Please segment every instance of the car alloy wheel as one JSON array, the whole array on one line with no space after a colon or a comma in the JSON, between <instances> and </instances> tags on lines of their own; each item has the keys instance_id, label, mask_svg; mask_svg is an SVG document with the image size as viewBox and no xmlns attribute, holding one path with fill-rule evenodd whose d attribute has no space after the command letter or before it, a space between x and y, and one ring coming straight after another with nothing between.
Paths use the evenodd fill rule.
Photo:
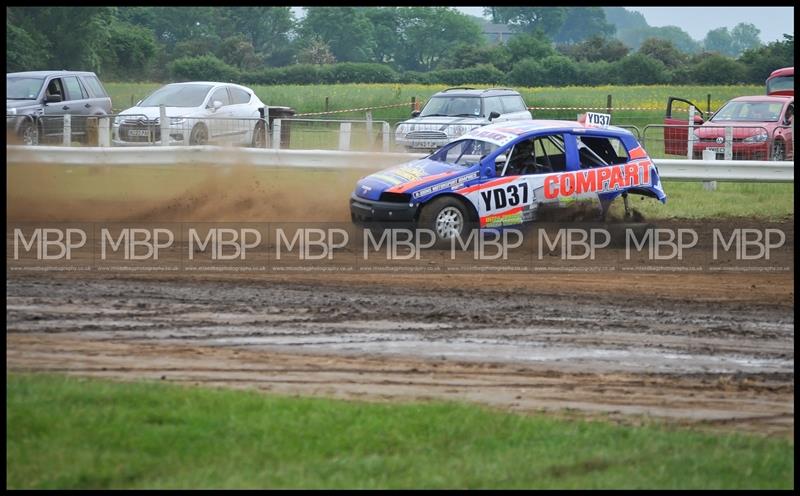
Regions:
<instances>
[{"instance_id":1,"label":"car alloy wheel","mask_svg":"<svg viewBox=\"0 0 800 496\"><path fill-rule=\"evenodd\" d=\"M440 239L448 240L460 235L464 226L464 218L462 212L457 208L453 206L448 206L439 211L436 217L434 225L436 233Z\"/></svg>"}]
</instances>

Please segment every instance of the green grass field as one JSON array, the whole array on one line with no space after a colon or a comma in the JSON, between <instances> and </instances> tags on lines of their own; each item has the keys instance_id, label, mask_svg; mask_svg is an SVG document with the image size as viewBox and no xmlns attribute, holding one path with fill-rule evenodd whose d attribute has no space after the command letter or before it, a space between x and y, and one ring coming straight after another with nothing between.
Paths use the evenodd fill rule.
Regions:
<instances>
[{"instance_id":1,"label":"green grass field","mask_svg":"<svg viewBox=\"0 0 800 496\"><path fill-rule=\"evenodd\" d=\"M481 407L451 403L374 404L266 395L260 393L145 383L121 383L43 375L7 374L7 488L593 488L792 488L794 453L791 441L731 434L713 434L667 428L651 422L642 427L624 427L601 421L573 421L498 412Z\"/></svg>"}]
</instances>

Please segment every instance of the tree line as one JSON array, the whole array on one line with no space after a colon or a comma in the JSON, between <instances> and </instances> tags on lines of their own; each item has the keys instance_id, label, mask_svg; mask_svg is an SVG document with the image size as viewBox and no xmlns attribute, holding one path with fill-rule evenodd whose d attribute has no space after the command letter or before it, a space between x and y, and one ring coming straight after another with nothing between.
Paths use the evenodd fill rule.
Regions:
<instances>
[{"instance_id":1,"label":"tree line","mask_svg":"<svg viewBox=\"0 0 800 496\"><path fill-rule=\"evenodd\" d=\"M362 82L514 84L528 86L626 84L760 84L773 69L793 65L793 35L785 34L783 40L763 45L758 41L759 30L749 23L710 31L701 45L677 27L656 28L648 26L640 14L619 8L581 7L497 7L485 9L487 20L469 16L449 7L308 7L300 20L289 7L200 7L7 7L7 72L47 69L90 70L111 81L226 80L254 84L300 84ZM493 45L484 37L482 23L508 24L515 34L507 40Z\"/></svg>"}]
</instances>

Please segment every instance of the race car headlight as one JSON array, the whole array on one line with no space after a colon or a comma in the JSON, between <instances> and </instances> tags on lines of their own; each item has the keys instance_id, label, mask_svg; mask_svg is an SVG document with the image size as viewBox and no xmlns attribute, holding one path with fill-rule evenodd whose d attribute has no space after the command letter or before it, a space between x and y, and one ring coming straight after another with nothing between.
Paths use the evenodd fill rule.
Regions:
<instances>
[{"instance_id":1,"label":"race car headlight","mask_svg":"<svg viewBox=\"0 0 800 496\"><path fill-rule=\"evenodd\" d=\"M762 130L757 134L743 139L743 142L750 143L758 143L767 141L769 137L766 131Z\"/></svg>"},{"instance_id":2,"label":"race car headlight","mask_svg":"<svg viewBox=\"0 0 800 496\"><path fill-rule=\"evenodd\" d=\"M396 135L399 136L404 136L407 132L407 126L405 125L399 125L396 129Z\"/></svg>"},{"instance_id":3,"label":"race car headlight","mask_svg":"<svg viewBox=\"0 0 800 496\"><path fill-rule=\"evenodd\" d=\"M185 123L186 119L182 117L171 117L170 120L170 125L181 125Z\"/></svg>"},{"instance_id":4,"label":"race car headlight","mask_svg":"<svg viewBox=\"0 0 800 496\"><path fill-rule=\"evenodd\" d=\"M17 109L15 108L7 108L7 115L16 115L17 113Z\"/></svg>"},{"instance_id":5,"label":"race car headlight","mask_svg":"<svg viewBox=\"0 0 800 496\"><path fill-rule=\"evenodd\" d=\"M695 140L700 140L701 137L697 130L693 130L693 135Z\"/></svg>"}]
</instances>

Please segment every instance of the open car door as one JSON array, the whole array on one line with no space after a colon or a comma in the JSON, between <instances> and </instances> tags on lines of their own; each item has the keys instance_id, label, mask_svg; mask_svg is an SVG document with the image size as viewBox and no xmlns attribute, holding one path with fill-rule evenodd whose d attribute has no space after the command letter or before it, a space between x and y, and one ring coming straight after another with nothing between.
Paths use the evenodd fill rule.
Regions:
<instances>
[{"instance_id":1,"label":"open car door","mask_svg":"<svg viewBox=\"0 0 800 496\"><path fill-rule=\"evenodd\" d=\"M700 114L702 113L698 106L687 100L675 97L668 97L666 111L666 115L664 121L665 126L664 131L664 145L666 154L687 156L688 147L688 117L673 117L673 104L675 101L684 103L688 106L694 106L698 113L695 114L694 125L702 125L704 121ZM680 127L668 127L670 126L682 126Z\"/></svg>"}]
</instances>

